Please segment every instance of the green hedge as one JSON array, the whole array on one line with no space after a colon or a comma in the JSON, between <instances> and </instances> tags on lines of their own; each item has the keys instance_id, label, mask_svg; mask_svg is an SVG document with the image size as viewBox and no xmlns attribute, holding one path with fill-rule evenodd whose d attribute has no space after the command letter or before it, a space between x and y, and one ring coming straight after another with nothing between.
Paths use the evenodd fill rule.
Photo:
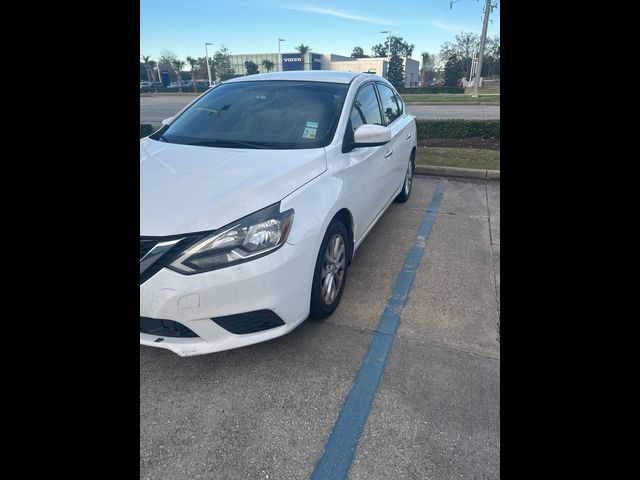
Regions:
<instances>
[{"instance_id":1,"label":"green hedge","mask_svg":"<svg viewBox=\"0 0 640 480\"><path fill-rule=\"evenodd\" d=\"M485 139L492 138L500 139L500 120L418 120L418 139L441 138L457 138L480 137ZM146 137L155 131L151 124L140 124L140 138Z\"/></svg>"},{"instance_id":2,"label":"green hedge","mask_svg":"<svg viewBox=\"0 0 640 480\"><path fill-rule=\"evenodd\" d=\"M140 124L140 138L146 137L147 136L151 134L155 131L152 125L150 124Z\"/></svg>"},{"instance_id":3,"label":"green hedge","mask_svg":"<svg viewBox=\"0 0 640 480\"><path fill-rule=\"evenodd\" d=\"M450 138L454 139L474 137L482 137L483 139L494 138L500 139L500 120L417 120L418 139L441 138Z\"/></svg>"},{"instance_id":4,"label":"green hedge","mask_svg":"<svg viewBox=\"0 0 640 480\"><path fill-rule=\"evenodd\" d=\"M429 87L422 87L408 88L408 87L397 89L399 94L464 94L465 89L460 87L446 86L433 86Z\"/></svg>"}]
</instances>

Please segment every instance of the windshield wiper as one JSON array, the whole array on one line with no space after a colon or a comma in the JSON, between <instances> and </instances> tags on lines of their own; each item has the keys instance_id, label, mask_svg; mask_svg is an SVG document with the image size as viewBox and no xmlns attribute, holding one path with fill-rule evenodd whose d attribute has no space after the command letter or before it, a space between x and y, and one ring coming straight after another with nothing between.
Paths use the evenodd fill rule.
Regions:
<instances>
[{"instance_id":1,"label":"windshield wiper","mask_svg":"<svg viewBox=\"0 0 640 480\"><path fill-rule=\"evenodd\" d=\"M229 148L237 147L235 148L242 147L256 149L264 147L270 147L275 144L272 142L251 142L236 140L225 140L219 139L217 140L206 140L189 143L190 145L199 146L222 147L231 147Z\"/></svg>"}]
</instances>

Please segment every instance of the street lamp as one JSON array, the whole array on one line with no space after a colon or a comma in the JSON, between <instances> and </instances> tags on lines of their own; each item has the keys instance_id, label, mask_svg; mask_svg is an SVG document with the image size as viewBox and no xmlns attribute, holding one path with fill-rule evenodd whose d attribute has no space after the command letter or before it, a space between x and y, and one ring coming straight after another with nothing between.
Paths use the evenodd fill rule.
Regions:
<instances>
[{"instance_id":1,"label":"street lamp","mask_svg":"<svg viewBox=\"0 0 640 480\"><path fill-rule=\"evenodd\" d=\"M210 45L214 45L211 43L205 42L205 55L207 67L208 74L209 86L213 85L212 84L211 73L208 55L208 51L207 46Z\"/></svg>"},{"instance_id":2,"label":"street lamp","mask_svg":"<svg viewBox=\"0 0 640 480\"><path fill-rule=\"evenodd\" d=\"M286 41L285 39L278 38L278 43L279 61L279 69L282 69L282 64L281 47L281 42Z\"/></svg>"},{"instance_id":3,"label":"street lamp","mask_svg":"<svg viewBox=\"0 0 640 480\"><path fill-rule=\"evenodd\" d=\"M391 57L391 31L389 30L385 30L387 31L382 31L379 33L388 33L389 53L389 60Z\"/></svg>"}]
</instances>

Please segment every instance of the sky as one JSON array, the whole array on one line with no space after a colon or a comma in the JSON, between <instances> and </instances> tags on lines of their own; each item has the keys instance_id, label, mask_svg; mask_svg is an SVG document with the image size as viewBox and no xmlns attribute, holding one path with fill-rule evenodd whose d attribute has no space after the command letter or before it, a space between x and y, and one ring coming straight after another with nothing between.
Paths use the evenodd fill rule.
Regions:
<instances>
[{"instance_id":1,"label":"sky","mask_svg":"<svg viewBox=\"0 0 640 480\"><path fill-rule=\"evenodd\" d=\"M303 43L316 53L331 53L349 57L354 47L360 46L368 56L373 46L386 41L387 35L379 32L386 30L415 46L412 57L419 61L423 50L436 55L445 41L454 41L454 36L462 31L480 34L482 30L484 0L458 0L451 9L449 0L325 0L321 1L301 0L140 0L140 55L150 55L156 62L163 50L170 50L183 60L186 56L205 57L204 43L210 41L209 56L224 44L232 54L271 53L278 52L278 38L286 39L281 44L282 53L296 52L295 47ZM500 36L500 5L491 14L488 30L488 37Z\"/></svg>"}]
</instances>

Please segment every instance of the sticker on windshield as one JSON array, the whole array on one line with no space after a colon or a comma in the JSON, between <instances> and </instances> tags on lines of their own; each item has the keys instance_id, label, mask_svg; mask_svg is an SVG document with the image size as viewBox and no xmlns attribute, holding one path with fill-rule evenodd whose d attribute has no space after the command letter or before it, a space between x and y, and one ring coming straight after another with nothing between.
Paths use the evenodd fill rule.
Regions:
<instances>
[{"instance_id":1,"label":"sticker on windshield","mask_svg":"<svg viewBox=\"0 0 640 480\"><path fill-rule=\"evenodd\" d=\"M317 129L318 127L318 122L308 121L306 123L306 127Z\"/></svg>"},{"instance_id":2,"label":"sticker on windshield","mask_svg":"<svg viewBox=\"0 0 640 480\"><path fill-rule=\"evenodd\" d=\"M313 127L306 127L303 133L302 137L304 138L311 139L315 139L316 135L317 128Z\"/></svg>"}]
</instances>

